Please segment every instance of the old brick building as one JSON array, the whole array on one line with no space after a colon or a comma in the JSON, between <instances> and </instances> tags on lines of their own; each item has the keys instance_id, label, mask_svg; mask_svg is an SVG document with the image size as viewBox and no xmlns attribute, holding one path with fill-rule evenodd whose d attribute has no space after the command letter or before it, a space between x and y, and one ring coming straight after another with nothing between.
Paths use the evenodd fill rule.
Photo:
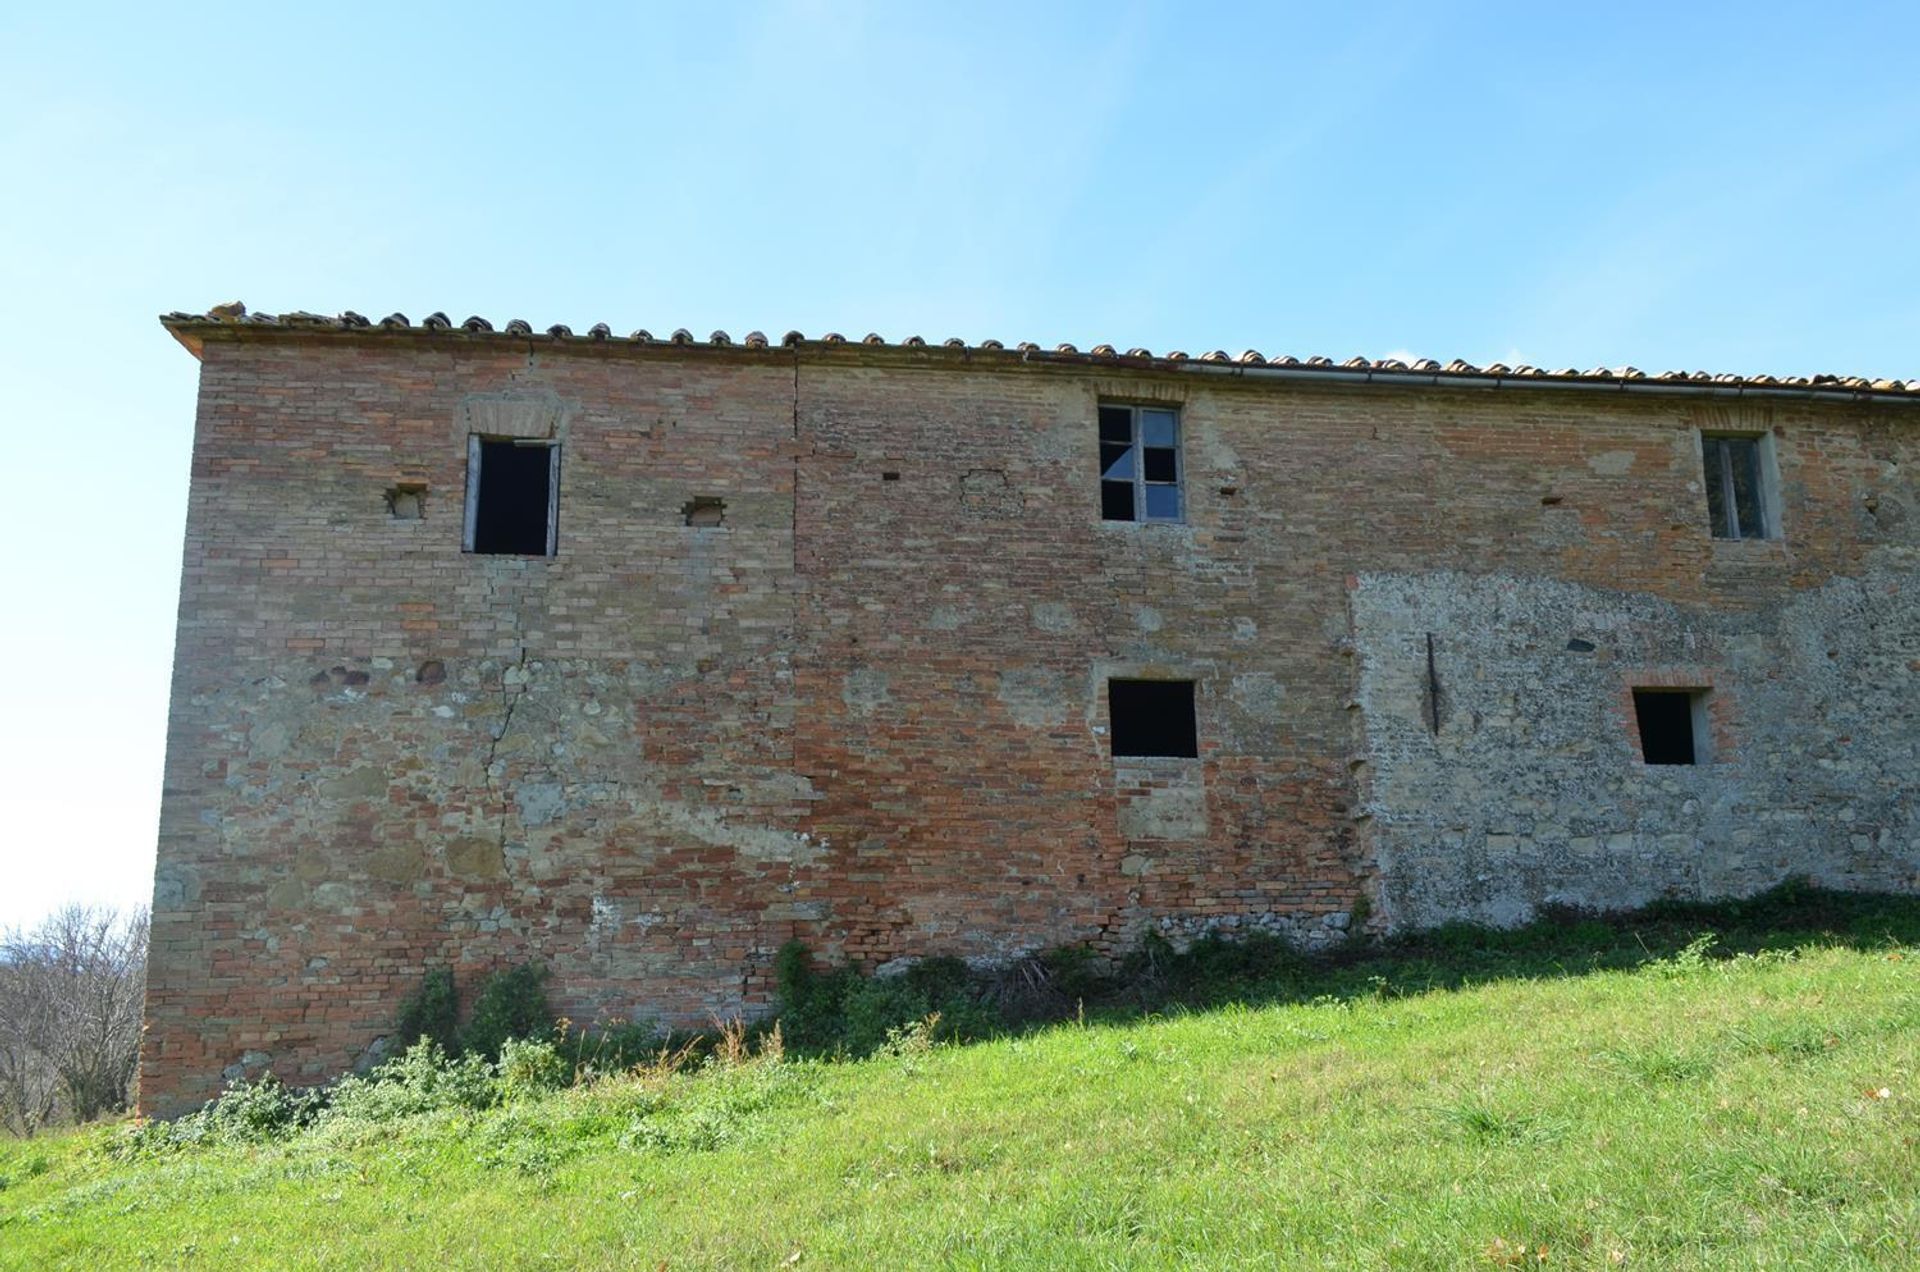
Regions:
<instances>
[{"instance_id":1,"label":"old brick building","mask_svg":"<svg viewBox=\"0 0 1920 1272\"><path fill-rule=\"evenodd\" d=\"M469 322L171 315L164 323L202 364L157 879L143 1092L163 1112L208 1096L229 1069L321 1080L362 1058L425 968L542 960L569 1015L638 1014L681 1023L767 1003L771 953L790 936L869 966L928 951L997 959L1064 941L1127 949L1147 930L1266 927L1315 944L1352 928L1521 919L1545 902L1603 906L1748 892L1797 874L1842 887L1913 888L1920 859L1913 781L1920 750L1920 384L1535 370L840 339L615 336Z\"/></svg>"}]
</instances>

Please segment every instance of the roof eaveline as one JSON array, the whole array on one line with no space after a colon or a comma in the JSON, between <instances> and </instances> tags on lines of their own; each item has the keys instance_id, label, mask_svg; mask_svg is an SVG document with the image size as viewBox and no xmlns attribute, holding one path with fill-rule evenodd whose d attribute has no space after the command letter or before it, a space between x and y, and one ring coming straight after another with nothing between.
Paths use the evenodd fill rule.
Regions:
<instances>
[{"instance_id":1,"label":"roof eaveline","mask_svg":"<svg viewBox=\"0 0 1920 1272\"><path fill-rule=\"evenodd\" d=\"M1831 375L1800 377L1673 371L1649 374L1634 367L1548 370L1532 366L1387 359L1265 356L1251 349L1236 356L1218 350L1193 356L1181 350L1158 354L1139 347L1123 351L1104 343L1083 351L1068 343L1046 349L1027 341L1010 347L991 338L974 344L955 338L933 343L915 335L893 343L874 333L855 341L833 331L814 339L792 330L775 342L757 330L737 341L721 330L701 341L684 328L660 338L643 329L618 337L607 324L595 324L582 336L561 323L537 332L526 320L512 319L501 328L476 315L456 324L443 313L432 313L417 326L397 312L375 322L349 310L333 317L299 311L281 315L250 313L236 303L205 314L170 312L160 322L197 356L205 336L222 332L286 332L439 337L571 344L658 345L765 350L772 348L826 349L841 346L880 350L949 351L970 357L996 357L1024 361L1103 365L1339 383L1449 387L1530 387L1718 394L1920 401L1920 379L1900 380Z\"/></svg>"}]
</instances>

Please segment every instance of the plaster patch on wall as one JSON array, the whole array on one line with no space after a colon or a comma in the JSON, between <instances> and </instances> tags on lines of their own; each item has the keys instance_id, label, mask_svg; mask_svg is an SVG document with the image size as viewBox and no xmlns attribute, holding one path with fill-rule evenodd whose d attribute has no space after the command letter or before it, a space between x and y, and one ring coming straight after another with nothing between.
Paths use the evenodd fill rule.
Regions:
<instances>
[{"instance_id":1,"label":"plaster patch on wall","mask_svg":"<svg viewBox=\"0 0 1920 1272\"><path fill-rule=\"evenodd\" d=\"M1233 675L1231 679L1228 695L1230 701L1248 714L1264 721L1275 721L1281 716L1285 695L1284 686L1274 673L1258 672Z\"/></svg>"},{"instance_id":2,"label":"plaster patch on wall","mask_svg":"<svg viewBox=\"0 0 1920 1272\"><path fill-rule=\"evenodd\" d=\"M1025 510L1025 497L1022 491L1011 485L1005 472L995 469L976 469L965 474L960 480L960 498L963 509L972 516L983 518L999 518L1016 516Z\"/></svg>"},{"instance_id":3,"label":"plaster patch on wall","mask_svg":"<svg viewBox=\"0 0 1920 1272\"><path fill-rule=\"evenodd\" d=\"M1130 840L1193 840L1205 838L1208 831L1208 802L1204 788L1192 786L1153 789L1122 798L1116 810L1116 819L1121 836Z\"/></svg>"},{"instance_id":4,"label":"plaster patch on wall","mask_svg":"<svg viewBox=\"0 0 1920 1272\"><path fill-rule=\"evenodd\" d=\"M672 801L643 799L635 802L635 811L656 818L662 830L683 833L709 845L732 848L745 858L807 866L818 860L827 849L828 844L805 833L796 833L765 826L730 822L716 811Z\"/></svg>"},{"instance_id":5,"label":"plaster patch on wall","mask_svg":"<svg viewBox=\"0 0 1920 1272\"><path fill-rule=\"evenodd\" d=\"M1001 673L996 696L1016 722L1029 728L1043 728L1063 724L1069 716L1066 677L1057 671L1043 668L1013 668Z\"/></svg>"},{"instance_id":6,"label":"plaster patch on wall","mask_svg":"<svg viewBox=\"0 0 1920 1272\"><path fill-rule=\"evenodd\" d=\"M845 676L842 691L842 699L848 707L864 715L891 701L889 673L874 668L863 667L852 670Z\"/></svg>"},{"instance_id":7,"label":"plaster patch on wall","mask_svg":"<svg viewBox=\"0 0 1920 1272\"><path fill-rule=\"evenodd\" d=\"M1205 408L1194 409L1195 405L1206 401L1206 394L1198 395L1182 414L1190 454L1198 463L1189 462L1189 473L1205 474L1208 481L1237 484L1241 463L1238 453L1225 439L1221 430L1212 423Z\"/></svg>"},{"instance_id":8,"label":"plaster patch on wall","mask_svg":"<svg viewBox=\"0 0 1920 1272\"><path fill-rule=\"evenodd\" d=\"M1031 623L1036 629L1051 634L1067 634L1076 630L1077 623L1072 606L1059 602L1034 603L1030 608Z\"/></svg>"},{"instance_id":9,"label":"plaster patch on wall","mask_svg":"<svg viewBox=\"0 0 1920 1272\"><path fill-rule=\"evenodd\" d=\"M552 821L564 811L566 804L564 787L558 782L522 782L516 786L513 797L523 824L530 827L542 826Z\"/></svg>"}]
</instances>

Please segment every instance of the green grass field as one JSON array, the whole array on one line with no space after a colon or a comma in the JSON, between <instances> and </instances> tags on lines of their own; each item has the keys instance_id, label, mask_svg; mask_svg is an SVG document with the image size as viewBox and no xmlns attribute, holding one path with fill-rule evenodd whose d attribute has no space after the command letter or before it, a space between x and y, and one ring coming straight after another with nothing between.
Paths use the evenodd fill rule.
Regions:
<instances>
[{"instance_id":1,"label":"green grass field","mask_svg":"<svg viewBox=\"0 0 1920 1272\"><path fill-rule=\"evenodd\" d=\"M389 1122L338 1121L272 1144L192 1147L119 1161L114 1127L0 1146L0 1267L714 1267L1913 1268L1920 1265L1919 904L1878 901L1796 916L1545 927L1501 938L1455 934L1334 967L1209 987L1204 1008L1108 1013L989 1042L933 1048L909 1042L865 1061L761 1060L611 1080L472 1112L447 1110ZM1685 938L1713 926L1722 934L1705 954Z\"/></svg>"}]
</instances>

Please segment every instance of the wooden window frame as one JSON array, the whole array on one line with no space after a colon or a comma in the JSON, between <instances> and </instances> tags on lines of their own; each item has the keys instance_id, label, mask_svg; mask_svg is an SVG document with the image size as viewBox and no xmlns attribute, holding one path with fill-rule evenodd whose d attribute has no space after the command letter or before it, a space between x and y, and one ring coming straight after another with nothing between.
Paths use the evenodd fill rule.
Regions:
<instances>
[{"instance_id":1,"label":"wooden window frame","mask_svg":"<svg viewBox=\"0 0 1920 1272\"><path fill-rule=\"evenodd\" d=\"M1129 446L1135 458L1131 480L1134 516L1129 520L1134 524L1184 524L1187 520L1182 412L1179 407L1170 403L1102 400L1096 406L1096 434L1099 411L1124 410L1129 414ZM1142 416L1149 411L1162 413L1172 418L1173 446L1154 449L1170 449L1174 458L1175 474L1172 482L1147 481ZM1171 488L1178 508L1172 516L1150 514L1146 496L1148 487ZM1103 511L1102 522L1108 524L1127 524L1129 519L1107 518ZM1098 479L1102 485L1107 483L1103 464ZM1097 444L1105 440L1097 437Z\"/></svg>"}]
</instances>

